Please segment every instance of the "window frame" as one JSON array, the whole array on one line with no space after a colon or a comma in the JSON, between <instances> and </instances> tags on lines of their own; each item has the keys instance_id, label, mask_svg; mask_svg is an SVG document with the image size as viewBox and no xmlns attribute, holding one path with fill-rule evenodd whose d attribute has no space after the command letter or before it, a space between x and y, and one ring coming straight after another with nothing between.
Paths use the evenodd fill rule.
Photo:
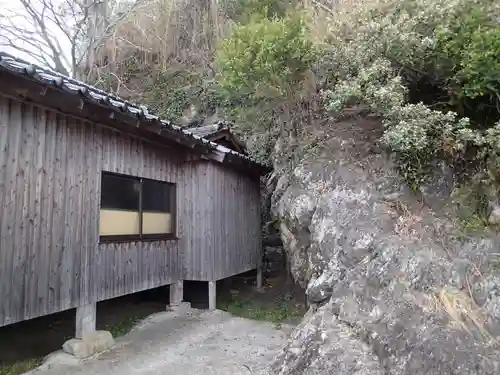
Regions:
<instances>
[{"instance_id":1,"label":"window frame","mask_svg":"<svg viewBox=\"0 0 500 375\"><path fill-rule=\"evenodd\" d=\"M138 197L139 217L139 234L127 235L101 235L99 232L99 243L133 242L144 242L168 240L178 240L177 233L177 184L175 183L130 175L107 171L101 171L100 190L100 199L102 196L102 180L105 175L120 177L139 182L139 193ZM168 194L169 204L171 208L172 212L170 212L171 217L172 233L143 234L143 201L142 197L143 193L143 181L151 181L163 184L170 187L170 194ZM101 199L99 201L99 213L102 208Z\"/></svg>"}]
</instances>

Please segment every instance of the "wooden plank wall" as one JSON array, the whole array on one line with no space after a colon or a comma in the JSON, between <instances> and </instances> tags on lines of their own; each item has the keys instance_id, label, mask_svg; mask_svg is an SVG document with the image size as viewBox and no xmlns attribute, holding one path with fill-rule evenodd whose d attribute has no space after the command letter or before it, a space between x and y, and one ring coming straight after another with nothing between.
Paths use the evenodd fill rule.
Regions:
<instances>
[{"instance_id":1,"label":"wooden plank wall","mask_svg":"<svg viewBox=\"0 0 500 375\"><path fill-rule=\"evenodd\" d=\"M212 253L209 257L214 263L212 275L212 280L218 280L254 269L260 264L261 256L261 202L259 181L211 162L208 167L208 172L211 190L213 234L212 238L213 242Z\"/></svg>"},{"instance_id":2,"label":"wooden plank wall","mask_svg":"<svg viewBox=\"0 0 500 375\"><path fill-rule=\"evenodd\" d=\"M189 280L212 281L232 276L256 268L260 261L261 253L261 237L260 194L258 182L245 175L233 171L211 162L201 162L184 169L184 187L185 193L192 198L185 202L183 217L190 218L189 227L183 228L183 238L181 242L181 252L184 257L184 279Z\"/></svg>"},{"instance_id":3,"label":"wooden plank wall","mask_svg":"<svg viewBox=\"0 0 500 375\"><path fill-rule=\"evenodd\" d=\"M172 283L180 278L182 270L179 260L179 243L175 241L161 241L121 244L98 244L98 225L101 170L105 170L178 183L178 166L172 153L128 136L76 119L0 96L0 326L72 308L80 305Z\"/></svg>"},{"instance_id":4,"label":"wooden plank wall","mask_svg":"<svg viewBox=\"0 0 500 375\"><path fill-rule=\"evenodd\" d=\"M175 282L181 278L182 265L179 256L179 246L178 241L150 241L148 242L134 242L115 244L100 244L98 249L95 269L105 271L96 273L96 295L98 300L109 299L118 296L136 292ZM96 152L101 158L100 163L102 170L163 181L179 183L178 177L180 165L173 153L154 145L146 143L113 131L104 129L99 132ZM183 221L179 216L178 221Z\"/></svg>"},{"instance_id":5,"label":"wooden plank wall","mask_svg":"<svg viewBox=\"0 0 500 375\"><path fill-rule=\"evenodd\" d=\"M193 162L186 164L182 171L182 188L178 188L179 194L179 208L182 212L183 221L179 223L180 239L180 246L183 262L183 279L188 280L203 281L210 280L212 260L207 257L212 251L213 242L209 240L211 233L211 208L209 201L211 193L208 181L208 162Z\"/></svg>"}]
</instances>

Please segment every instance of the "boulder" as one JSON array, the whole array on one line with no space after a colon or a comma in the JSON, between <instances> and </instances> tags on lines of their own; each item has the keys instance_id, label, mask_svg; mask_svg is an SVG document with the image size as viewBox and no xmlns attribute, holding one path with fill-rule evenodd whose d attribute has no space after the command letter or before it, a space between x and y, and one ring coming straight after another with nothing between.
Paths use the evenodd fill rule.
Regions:
<instances>
[{"instance_id":1,"label":"boulder","mask_svg":"<svg viewBox=\"0 0 500 375\"><path fill-rule=\"evenodd\" d=\"M492 207L491 212L488 219L489 224L494 225L499 225L500 223L500 205L497 204L493 204Z\"/></svg>"},{"instance_id":2,"label":"boulder","mask_svg":"<svg viewBox=\"0 0 500 375\"><path fill-rule=\"evenodd\" d=\"M383 375L384 373L376 355L372 353L371 348L358 340L350 327L339 322L328 306L324 306L304 320L292 335L289 346L280 355L275 363L275 367L271 373L276 374L339 374L362 375Z\"/></svg>"},{"instance_id":3,"label":"boulder","mask_svg":"<svg viewBox=\"0 0 500 375\"><path fill-rule=\"evenodd\" d=\"M271 372L279 375L320 374L349 375L353 374L432 375L500 374L500 299L500 279L496 265L500 238L493 233L471 238L462 232L449 213L438 211L453 205L429 205L414 196L396 171L388 156L378 145L382 128L378 121L362 119L330 124L332 135L310 158L306 157L289 173L280 176L273 198L273 213L279 219L284 247L287 253L295 279L305 288L312 307L293 335L289 344L277 358ZM439 191L443 194L453 190L440 186Z\"/></svg>"},{"instance_id":4,"label":"boulder","mask_svg":"<svg viewBox=\"0 0 500 375\"><path fill-rule=\"evenodd\" d=\"M63 344L63 351L76 357L77 358L81 359L90 357L95 354L99 353L111 348L114 344L114 340L110 332L106 331L96 331L91 333L90 333L83 336L82 339L71 339L67 341Z\"/></svg>"}]
</instances>

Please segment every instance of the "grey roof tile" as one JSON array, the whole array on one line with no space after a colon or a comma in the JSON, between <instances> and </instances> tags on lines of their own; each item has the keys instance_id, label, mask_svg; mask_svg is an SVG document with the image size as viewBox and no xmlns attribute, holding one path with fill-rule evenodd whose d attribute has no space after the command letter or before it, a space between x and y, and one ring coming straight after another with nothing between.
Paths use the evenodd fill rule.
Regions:
<instances>
[{"instance_id":1,"label":"grey roof tile","mask_svg":"<svg viewBox=\"0 0 500 375\"><path fill-rule=\"evenodd\" d=\"M26 76L42 84L55 86L65 91L69 94L78 95L82 95L89 99L106 105L112 108L117 108L124 112L128 112L133 115L143 117L148 120L158 120L162 122L163 127L178 133L182 136L195 140L204 146L212 149L216 149L227 154L231 154L239 158L243 159L260 166L262 165L250 157L229 149L203 138L203 137L213 133L206 133L208 130L193 131L193 129L184 129L149 113L146 107L132 103L119 97L87 84L42 67L33 64L0 51L0 70L5 69L14 73Z\"/></svg>"},{"instance_id":2,"label":"grey roof tile","mask_svg":"<svg viewBox=\"0 0 500 375\"><path fill-rule=\"evenodd\" d=\"M199 136L204 137L214 134L223 129L224 129L223 124L217 123L216 124L212 124L198 127L190 128L185 129L192 134Z\"/></svg>"}]
</instances>

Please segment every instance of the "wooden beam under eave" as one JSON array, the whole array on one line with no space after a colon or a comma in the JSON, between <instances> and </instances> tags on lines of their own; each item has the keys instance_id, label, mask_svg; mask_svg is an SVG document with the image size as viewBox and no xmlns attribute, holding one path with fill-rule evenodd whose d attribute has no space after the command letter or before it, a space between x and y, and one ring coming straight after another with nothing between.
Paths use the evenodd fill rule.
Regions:
<instances>
[{"instance_id":1,"label":"wooden beam under eave","mask_svg":"<svg viewBox=\"0 0 500 375\"><path fill-rule=\"evenodd\" d=\"M33 103L64 114L72 116L98 124L102 124L152 142L158 144L162 144L167 147L185 147L196 153L209 152L203 145L186 137L180 137L179 133L171 130L142 124L137 128L137 117L118 108L108 106L85 100L82 96L51 85L46 85L27 76L7 71L0 71L2 83L0 92L19 100ZM44 95L41 95L43 89Z\"/></svg>"},{"instance_id":2,"label":"wooden beam under eave","mask_svg":"<svg viewBox=\"0 0 500 375\"><path fill-rule=\"evenodd\" d=\"M227 129L224 129L206 137L208 139L216 143L219 143L221 139L223 139L231 143L234 147L235 151L236 151L242 154L246 154L246 151L244 145L240 142L237 139L232 133L232 132Z\"/></svg>"},{"instance_id":3,"label":"wooden beam under eave","mask_svg":"<svg viewBox=\"0 0 500 375\"><path fill-rule=\"evenodd\" d=\"M226 154L220 151L216 150L215 149L212 153L208 154L208 157L211 159L220 163L223 163L225 159L226 155Z\"/></svg>"}]
</instances>

